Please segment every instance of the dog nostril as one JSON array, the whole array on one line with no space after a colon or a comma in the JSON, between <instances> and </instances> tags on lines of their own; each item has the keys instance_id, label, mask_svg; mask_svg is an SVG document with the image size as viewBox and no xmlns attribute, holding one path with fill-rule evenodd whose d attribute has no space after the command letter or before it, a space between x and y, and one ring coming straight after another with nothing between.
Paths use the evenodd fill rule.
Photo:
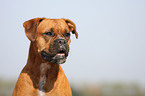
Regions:
<instances>
[{"instance_id":1,"label":"dog nostril","mask_svg":"<svg viewBox=\"0 0 145 96\"><path fill-rule=\"evenodd\" d=\"M64 39L64 44L66 44L66 41Z\"/></svg>"},{"instance_id":2,"label":"dog nostril","mask_svg":"<svg viewBox=\"0 0 145 96\"><path fill-rule=\"evenodd\" d=\"M66 41L64 40L58 40L58 43L61 44L66 44Z\"/></svg>"},{"instance_id":3,"label":"dog nostril","mask_svg":"<svg viewBox=\"0 0 145 96\"><path fill-rule=\"evenodd\" d=\"M63 41L59 40L58 43L61 44L62 42Z\"/></svg>"}]
</instances>

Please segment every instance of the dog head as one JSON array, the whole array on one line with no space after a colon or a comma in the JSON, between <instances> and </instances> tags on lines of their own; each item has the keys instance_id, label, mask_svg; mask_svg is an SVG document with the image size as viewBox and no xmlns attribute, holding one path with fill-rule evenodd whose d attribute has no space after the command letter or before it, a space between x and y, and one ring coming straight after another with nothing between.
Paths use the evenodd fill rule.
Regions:
<instances>
[{"instance_id":1,"label":"dog head","mask_svg":"<svg viewBox=\"0 0 145 96\"><path fill-rule=\"evenodd\" d=\"M71 40L70 39L70 32L74 33L77 39L78 37L78 33L76 31L76 27L74 23L71 20L67 19L56 19L40 18L36 18L25 22L24 23L23 25L25 29L25 33L29 40L33 43L35 42L37 49L38 52L41 57L44 61L56 64L60 64L64 63L68 55L69 49L69 45Z\"/></svg>"}]
</instances>

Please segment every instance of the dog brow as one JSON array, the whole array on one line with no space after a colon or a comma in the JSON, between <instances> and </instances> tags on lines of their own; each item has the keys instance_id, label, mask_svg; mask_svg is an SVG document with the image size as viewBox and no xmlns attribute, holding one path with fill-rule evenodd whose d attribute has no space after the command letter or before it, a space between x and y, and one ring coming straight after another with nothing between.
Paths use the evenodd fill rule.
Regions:
<instances>
[{"instance_id":1,"label":"dog brow","mask_svg":"<svg viewBox=\"0 0 145 96\"><path fill-rule=\"evenodd\" d=\"M65 33L69 32L67 31L69 30L65 29Z\"/></svg>"},{"instance_id":2,"label":"dog brow","mask_svg":"<svg viewBox=\"0 0 145 96\"><path fill-rule=\"evenodd\" d=\"M51 28L50 31L53 32L54 32L54 28Z\"/></svg>"}]
</instances>

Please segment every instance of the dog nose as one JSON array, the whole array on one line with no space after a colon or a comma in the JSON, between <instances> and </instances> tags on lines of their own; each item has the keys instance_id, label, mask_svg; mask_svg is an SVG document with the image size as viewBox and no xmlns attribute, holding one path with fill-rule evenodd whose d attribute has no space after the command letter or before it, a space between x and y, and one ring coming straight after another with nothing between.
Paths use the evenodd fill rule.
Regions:
<instances>
[{"instance_id":1,"label":"dog nose","mask_svg":"<svg viewBox=\"0 0 145 96\"><path fill-rule=\"evenodd\" d=\"M64 39L57 39L54 41L61 45L65 45L66 44L66 40Z\"/></svg>"}]
</instances>

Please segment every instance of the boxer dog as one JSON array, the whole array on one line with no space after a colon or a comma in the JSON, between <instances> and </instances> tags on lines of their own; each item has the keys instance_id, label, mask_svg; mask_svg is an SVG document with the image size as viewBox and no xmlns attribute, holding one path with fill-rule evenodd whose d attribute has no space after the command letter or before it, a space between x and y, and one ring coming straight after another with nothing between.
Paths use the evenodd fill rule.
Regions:
<instances>
[{"instance_id":1,"label":"boxer dog","mask_svg":"<svg viewBox=\"0 0 145 96\"><path fill-rule=\"evenodd\" d=\"M13 92L13 96L72 96L71 88L62 68L61 68L60 64L64 63L65 62L68 55L69 50L70 38L70 32L72 32L78 39L78 34L76 31L76 27L74 23L71 20L67 19L59 19L39 18L35 18L28 21L24 22L23 26L24 26L26 35L31 42L30 45L29 54L28 58L27 63L20 74L20 75L17 82Z\"/></svg>"}]
</instances>

